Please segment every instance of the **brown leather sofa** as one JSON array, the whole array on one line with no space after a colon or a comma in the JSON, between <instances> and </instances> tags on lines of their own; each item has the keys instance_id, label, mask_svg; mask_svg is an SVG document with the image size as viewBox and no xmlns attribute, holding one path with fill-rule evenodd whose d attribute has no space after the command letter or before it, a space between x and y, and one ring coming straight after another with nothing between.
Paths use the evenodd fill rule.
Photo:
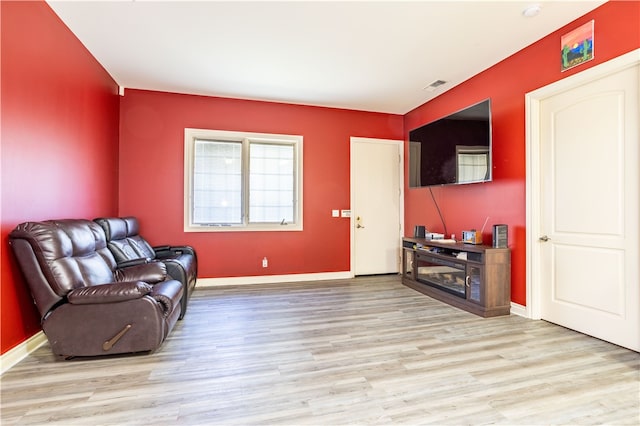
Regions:
<instances>
[{"instance_id":1,"label":"brown leather sofa","mask_svg":"<svg viewBox=\"0 0 640 426\"><path fill-rule=\"evenodd\" d=\"M144 264L118 269L115 259L109 250L103 229L94 221L77 219L22 223L10 233L10 243L30 290L41 317L42 327L54 354L66 359L79 356L91 356L153 351L160 346L176 323L181 312L182 284L167 276L166 268L163 263Z\"/></svg>"},{"instance_id":2,"label":"brown leather sofa","mask_svg":"<svg viewBox=\"0 0 640 426\"><path fill-rule=\"evenodd\" d=\"M180 320L186 313L188 301L195 287L197 278L197 258L195 250L189 246L175 246L165 245L152 247L139 233L139 221L134 217L114 218L98 218L93 220L104 229L107 241L107 246L113 255L118 265L123 266L144 263L163 262L166 266L168 275L179 281L183 284L183 294Z\"/></svg>"}]
</instances>

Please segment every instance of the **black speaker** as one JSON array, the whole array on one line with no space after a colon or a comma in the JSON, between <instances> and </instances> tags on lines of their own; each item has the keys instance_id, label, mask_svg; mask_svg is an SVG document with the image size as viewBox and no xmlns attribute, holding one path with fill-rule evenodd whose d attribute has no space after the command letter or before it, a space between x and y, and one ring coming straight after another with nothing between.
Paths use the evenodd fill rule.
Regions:
<instances>
[{"instance_id":1,"label":"black speaker","mask_svg":"<svg viewBox=\"0 0 640 426\"><path fill-rule=\"evenodd\" d=\"M508 248L508 226L505 224L497 224L493 226L493 248Z\"/></svg>"},{"instance_id":2,"label":"black speaker","mask_svg":"<svg viewBox=\"0 0 640 426\"><path fill-rule=\"evenodd\" d=\"M416 225L414 229L414 237L417 238L425 238L425 235L426 229L424 225Z\"/></svg>"}]
</instances>

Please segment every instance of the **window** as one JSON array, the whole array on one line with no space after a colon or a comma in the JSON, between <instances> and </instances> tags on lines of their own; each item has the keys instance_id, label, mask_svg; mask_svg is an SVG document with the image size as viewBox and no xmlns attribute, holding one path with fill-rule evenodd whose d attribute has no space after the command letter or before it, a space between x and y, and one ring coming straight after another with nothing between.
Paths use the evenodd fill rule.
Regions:
<instances>
[{"instance_id":1,"label":"window","mask_svg":"<svg viewBox=\"0 0 640 426\"><path fill-rule=\"evenodd\" d=\"M186 128L185 133L185 231L197 232L243 230L302 230L302 136L265 134L193 129Z\"/></svg>"},{"instance_id":2,"label":"window","mask_svg":"<svg viewBox=\"0 0 640 426\"><path fill-rule=\"evenodd\" d=\"M456 170L458 183L482 182L489 178L489 149L485 146L456 146L457 163Z\"/></svg>"}]
</instances>

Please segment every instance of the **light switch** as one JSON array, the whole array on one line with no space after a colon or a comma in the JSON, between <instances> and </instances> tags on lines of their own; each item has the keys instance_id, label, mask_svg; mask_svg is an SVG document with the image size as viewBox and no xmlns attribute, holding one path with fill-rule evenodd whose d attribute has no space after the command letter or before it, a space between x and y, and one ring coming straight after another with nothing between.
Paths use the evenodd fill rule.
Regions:
<instances>
[{"instance_id":1,"label":"light switch","mask_svg":"<svg viewBox=\"0 0 640 426\"><path fill-rule=\"evenodd\" d=\"M342 210L341 213L341 217L346 218L352 217L351 216L351 211L349 210Z\"/></svg>"},{"instance_id":2,"label":"light switch","mask_svg":"<svg viewBox=\"0 0 640 426\"><path fill-rule=\"evenodd\" d=\"M339 210L334 209L333 211L332 209L332 217L340 217L340 213Z\"/></svg>"}]
</instances>

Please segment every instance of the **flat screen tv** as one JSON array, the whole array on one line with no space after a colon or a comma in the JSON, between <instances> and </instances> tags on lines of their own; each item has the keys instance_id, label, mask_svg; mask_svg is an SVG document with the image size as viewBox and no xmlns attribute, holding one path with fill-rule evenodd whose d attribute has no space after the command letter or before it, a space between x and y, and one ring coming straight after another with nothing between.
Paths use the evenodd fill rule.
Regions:
<instances>
[{"instance_id":1,"label":"flat screen tv","mask_svg":"<svg viewBox=\"0 0 640 426\"><path fill-rule=\"evenodd\" d=\"M466 184L491 181L492 177L491 110L490 99L481 102L417 128L409 131L409 188L458 184Z\"/></svg>"}]
</instances>

